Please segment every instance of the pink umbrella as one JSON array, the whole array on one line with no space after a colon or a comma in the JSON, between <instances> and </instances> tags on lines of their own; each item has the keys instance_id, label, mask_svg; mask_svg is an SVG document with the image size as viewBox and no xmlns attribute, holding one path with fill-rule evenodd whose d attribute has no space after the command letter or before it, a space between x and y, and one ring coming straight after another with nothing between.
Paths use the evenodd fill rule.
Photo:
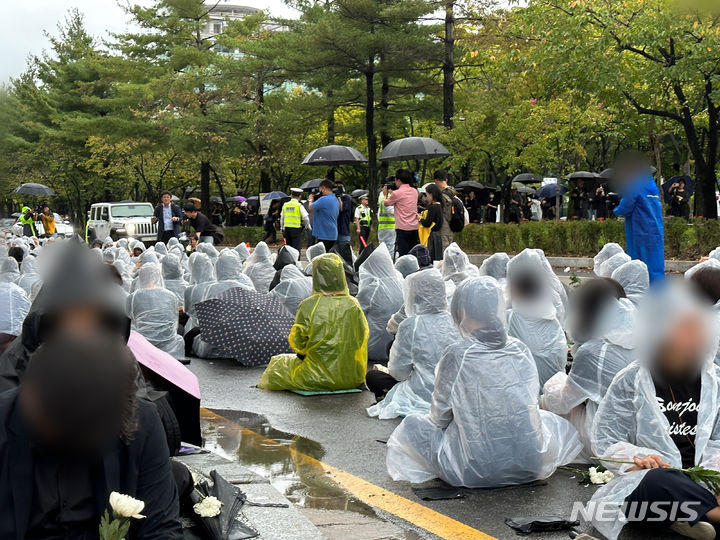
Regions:
<instances>
[{"instance_id":1,"label":"pink umbrella","mask_svg":"<svg viewBox=\"0 0 720 540\"><path fill-rule=\"evenodd\" d=\"M199 400L201 397L199 383L197 378L187 367L183 365L169 354L159 349L146 340L142 335L133 330L128 341L128 345L136 359L140 364Z\"/></svg>"},{"instance_id":2,"label":"pink umbrella","mask_svg":"<svg viewBox=\"0 0 720 540\"><path fill-rule=\"evenodd\" d=\"M232 197L233 200L239 202L246 202L247 199L243 196L237 195L239 196L236 196Z\"/></svg>"}]
</instances>

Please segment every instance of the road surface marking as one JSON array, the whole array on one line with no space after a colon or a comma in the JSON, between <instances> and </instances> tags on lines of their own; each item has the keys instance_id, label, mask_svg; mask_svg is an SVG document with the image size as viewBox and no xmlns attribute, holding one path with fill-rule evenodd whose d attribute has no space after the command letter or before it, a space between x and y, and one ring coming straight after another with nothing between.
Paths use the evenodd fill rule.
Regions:
<instances>
[{"instance_id":1,"label":"road surface marking","mask_svg":"<svg viewBox=\"0 0 720 540\"><path fill-rule=\"evenodd\" d=\"M294 449L294 459L301 460L309 465L323 469L328 476L360 501L393 515L444 539L461 540L498 540L493 537L447 516L373 484L361 478L327 464ZM235 425L242 434L265 444L281 445L279 443L211 411L202 407L201 416L211 420L220 420L226 423Z\"/></svg>"}]
</instances>

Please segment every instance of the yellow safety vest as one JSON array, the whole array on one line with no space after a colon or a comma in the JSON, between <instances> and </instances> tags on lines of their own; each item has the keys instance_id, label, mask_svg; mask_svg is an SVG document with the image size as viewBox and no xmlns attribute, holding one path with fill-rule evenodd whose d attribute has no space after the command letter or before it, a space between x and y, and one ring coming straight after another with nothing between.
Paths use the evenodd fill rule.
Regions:
<instances>
[{"instance_id":1,"label":"yellow safety vest","mask_svg":"<svg viewBox=\"0 0 720 540\"><path fill-rule=\"evenodd\" d=\"M301 228L302 224L301 207L301 203L294 199L292 199L284 204L282 209L283 221L283 226L286 228Z\"/></svg>"},{"instance_id":2,"label":"yellow safety vest","mask_svg":"<svg viewBox=\"0 0 720 540\"><path fill-rule=\"evenodd\" d=\"M367 208L361 207L359 211L360 215L359 220L361 225L368 226L368 228L371 224L371 211L369 207Z\"/></svg>"},{"instance_id":3,"label":"yellow safety vest","mask_svg":"<svg viewBox=\"0 0 720 540\"><path fill-rule=\"evenodd\" d=\"M21 211L21 215L19 219L20 223L25 226L25 225L29 225L33 236L36 234L35 231L34 220L32 215L28 218L24 217L26 213L32 210L28 207L23 207Z\"/></svg>"},{"instance_id":4,"label":"yellow safety vest","mask_svg":"<svg viewBox=\"0 0 720 540\"><path fill-rule=\"evenodd\" d=\"M384 198L381 198L379 202L378 209L378 230L389 229L395 229L395 218L387 213L387 210L384 204Z\"/></svg>"}]
</instances>

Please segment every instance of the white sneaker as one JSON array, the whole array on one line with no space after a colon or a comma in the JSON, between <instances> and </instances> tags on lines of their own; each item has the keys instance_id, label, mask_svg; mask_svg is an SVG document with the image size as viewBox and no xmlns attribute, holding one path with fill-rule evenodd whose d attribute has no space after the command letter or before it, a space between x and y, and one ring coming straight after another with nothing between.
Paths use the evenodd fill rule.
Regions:
<instances>
[{"instance_id":1,"label":"white sneaker","mask_svg":"<svg viewBox=\"0 0 720 540\"><path fill-rule=\"evenodd\" d=\"M700 521L693 525L688 522L684 521L682 522L676 522L671 525L670 529L674 532L685 537L697 540L713 540L716 538L716 534L714 526L708 522Z\"/></svg>"}]
</instances>

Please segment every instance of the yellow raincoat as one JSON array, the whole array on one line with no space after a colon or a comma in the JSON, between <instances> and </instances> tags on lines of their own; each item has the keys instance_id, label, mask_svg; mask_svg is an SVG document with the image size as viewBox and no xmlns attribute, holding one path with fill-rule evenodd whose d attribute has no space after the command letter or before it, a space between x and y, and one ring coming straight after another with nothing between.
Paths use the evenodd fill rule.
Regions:
<instances>
[{"instance_id":1,"label":"yellow raincoat","mask_svg":"<svg viewBox=\"0 0 720 540\"><path fill-rule=\"evenodd\" d=\"M433 228L435 224L434 223L429 227L425 227L419 224L418 229L418 233L420 241L422 245L428 246L428 240ZM421 214L421 219L425 219L427 215L427 210L424 210Z\"/></svg>"},{"instance_id":2,"label":"yellow raincoat","mask_svg":"<svg viewBox=\"0 0 720 540\"><path fill-rule=\"evenodd\" d=\"M275 390L333 391L356 388L364 382L367 366L367 346L369 331L367 322L359 303L349 295L342 261L336 254L327 254L313 259L313 295L300 304L289 338L289 344L298 355L280 355L273 357L258 383L259 388Z\"/></svg>"}]
</instances>

